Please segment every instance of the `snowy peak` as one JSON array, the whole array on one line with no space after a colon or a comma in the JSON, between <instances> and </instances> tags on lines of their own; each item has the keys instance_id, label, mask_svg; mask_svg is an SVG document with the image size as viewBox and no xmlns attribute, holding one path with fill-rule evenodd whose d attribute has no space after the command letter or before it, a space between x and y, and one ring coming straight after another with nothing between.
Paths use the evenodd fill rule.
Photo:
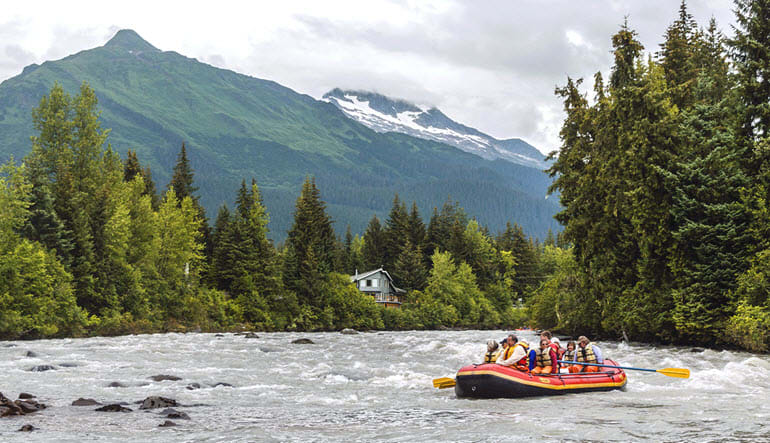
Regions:
<instances>
[{"instance_id":1,"label":"snowy peak","mask_svg":"<svg viewBox=\"0 0 770 443\"><path fill-rule=\"evenodd\" d=\"M475 129L456 122L434 107L420 106L403 100L393 99L380 94L362 91L350 91L337 88L323 95L323 100L335 105L349 117L378 132L397 132L454 146L464 151L475 154L487 159L501 159L527 166L543 169L547 167L543 154L527 143L519 139L498 140Z\"/></svg>"}]
</instances>

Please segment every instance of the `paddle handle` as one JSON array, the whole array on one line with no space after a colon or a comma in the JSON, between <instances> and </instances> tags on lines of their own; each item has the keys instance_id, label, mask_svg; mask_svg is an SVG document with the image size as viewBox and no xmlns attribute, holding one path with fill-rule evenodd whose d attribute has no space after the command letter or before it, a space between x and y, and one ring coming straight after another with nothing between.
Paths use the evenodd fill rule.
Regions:
<instances>
[{"instance_id":1,"label":"paddle handle","mask_svg":"<svg viewBox=\"0 0 770 443\"><path fill-rule=\"evenodd\" d=\"M643 371L650 372L658 372L654 369L641 368L620 366L599 364L597 363L590 363L570 361L556 360L560 363L575 365L582 365L602 367L613 368L618 368L623 369Z\"/></svg>"}]
</instances>

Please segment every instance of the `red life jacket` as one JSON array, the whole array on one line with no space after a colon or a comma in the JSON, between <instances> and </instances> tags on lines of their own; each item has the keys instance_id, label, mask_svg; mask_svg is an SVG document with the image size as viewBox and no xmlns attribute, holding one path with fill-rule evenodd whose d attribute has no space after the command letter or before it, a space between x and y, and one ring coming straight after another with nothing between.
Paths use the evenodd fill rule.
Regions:
<instances>
[{"instance_id":1,"label":"red life jacket","mask_svg":"<svg viewBox=\"0 0 770 443\"><path fill-rule=\"evenodd\" d=\"M560 356L560 347L558 344L551 342L549 345L553 350L557 359L558 360ZM553 363L555 368L559 368L559 364L555 359Z\"/></svg>"}]
</instances>

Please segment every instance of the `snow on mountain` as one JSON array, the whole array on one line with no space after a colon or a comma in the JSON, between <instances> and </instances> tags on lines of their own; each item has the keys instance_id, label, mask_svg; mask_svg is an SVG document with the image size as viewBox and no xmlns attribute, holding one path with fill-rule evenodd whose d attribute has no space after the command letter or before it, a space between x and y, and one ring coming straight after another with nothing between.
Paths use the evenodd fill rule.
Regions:
<instances>
[{"instance_id":1,"label":"snow on mountain","mask_svg":"<svg viewBox=\"0 0 770 443\"><path fill-rule=\"evenodd\" d=\"M334 104L349 117L378 132L396 132L444 143L487 159L503 159L514 163L541 169L547 168L544 155L532 146L520 139L499 140L470 127L455 122L436 108L423 107L402 100L392 99L376 93L342 90L337 88L325 94L321 100Z\"/></svg>"}]
</instances>

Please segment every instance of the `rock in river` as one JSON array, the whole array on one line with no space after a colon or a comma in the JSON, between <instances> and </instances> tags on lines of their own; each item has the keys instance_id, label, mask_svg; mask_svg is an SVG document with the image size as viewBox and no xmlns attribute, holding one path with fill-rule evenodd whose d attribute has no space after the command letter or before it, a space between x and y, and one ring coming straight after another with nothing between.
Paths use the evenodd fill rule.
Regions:
<instances>
[{"instance_id":1,"label":"rock in river","mask_svg":"<svg viewBox=\"0 0 770 443\"><path fill-rule=\"evenodd\" d=\"M93 399L89 398L82 398L82 397L72 402L71 406L89 406L100 405L101 403Z\"/></svg>"},{"instance_id":2,"label":"rock in river","mask_svg":"<svg viewBox=\"0 0 770 443\"><path fill-rule=\"evenodd\" d=\"M19 400L20 399L27 399L36 398L36 396L35 395L23 392L18 395Z\"/></svg>"},{"instance_id":3,"label":"rock in river","mask_svg":"<svg viewBox=\"0 0 770 443\"><path fill-rule=\"evenodd\" d=\"M358 334L358 333L359 332L354 329L346 328L340 331L341 334L349 335L353 335Z\"/></svg>"},{"instance_id":4,"label":"rock in river","mask_svg":"<svg viewBox=\"0 0 770 443\"><path fill-rule=\"evenodd\" d=\"M30 424L26 424L21 427L21 428L16 431L19 432L30 432L36 430L37 428Z\"/></svg>"},{"instance_id":5,"label":"rock in river","mask_svg":"<svg viewBox=\"0 0 770 443\"><path fill-rule=\"evenodd\" d=\"M167 419L164 423L157 425L160 427L170 427L177 426L177 424L172 421L168 420Z\"/></svg>"},{"instance_id":6,"label":"rock in river","mask_svg":"<svg viewBox=\"0 0 770 443\"><path fill-rule=\"evenodd\" d=\"M95 409L95 411L106 412L132 412L132 409L128 408L116 403L117 404L111 404Z\"/></svg>"},{"instance_id":7,"label":"rock in river","mask_svg":"<svg viewBox=\"0 0 770 443\"><path fill-rule=\"evenodd\" d=\"M0 394L0 417L15 415L24 415L38 411L46 408L46 405L38 402L32 399L19 399L15 401L12 401L1 393Z\"/></svg>"},{"instance_id":8,"label":"rock in river","mask_svg":"<svg viewBox=\"0 0 770 443\"><path fill-rule=\"evenodd\" d=\"M55 370L58 369L54 366L50 365L38 365L28 369L28 371L35 372L42 372L51 370Z\"/></svg>"},{"instance_id":9,"label":"rock in river","mask_svg":"<svg viewBox=\"0 0 770 443\"><path fill-rule=\"evenodd\" d=\"M307 338L301 338L299 339L294 340L290 343L295 344L315 344L313 341Z\"/></svg>"},{"instance_id":10,"label":"rock in river","mask_svg":"<svg viewBox=\"0 0 770 443\"><path fill-rule=\"evenodd\" d=\"M166 408L174 406L179 406L176 400L168 398L157 396L150 396L145 399L142 403L139 409L145 409Z\"/></svg>"},{"instance_id":11,"label":"rock in river","mask_svg":"<svg viewBox=\"0 0 770 443\"><path fill-rule=\"evenodd\" d=\"M160 374L162 375L155 375L148 378L152 379L154 381L158 382L167 380L172 381L177 381L182 379L183 378L177 376L171 375L166 375Z\"/></svg>"}]
</instances>

